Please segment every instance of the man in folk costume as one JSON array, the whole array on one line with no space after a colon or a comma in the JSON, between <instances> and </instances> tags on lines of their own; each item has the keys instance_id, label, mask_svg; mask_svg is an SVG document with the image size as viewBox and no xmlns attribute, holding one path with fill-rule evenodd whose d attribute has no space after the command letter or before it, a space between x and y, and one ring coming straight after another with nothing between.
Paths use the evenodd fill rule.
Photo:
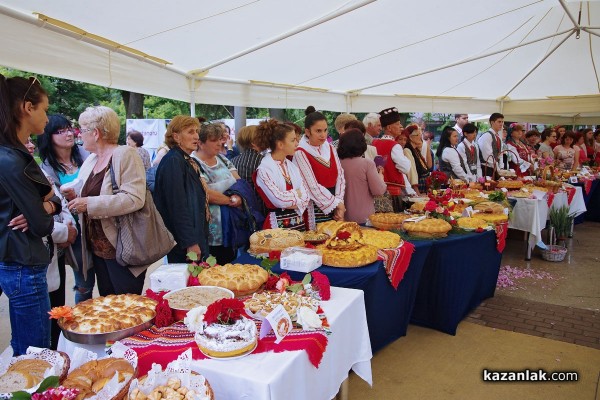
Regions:
<instances>
[{"instance_id":1,"label":"man in folk costume","mask_svg":"<svg viewBox=\"0 0 600 400\"><path fill-rule=\"evenodd\" d=\"M344 174L337 153L331 144L327 142L328 131L326 117L319 112L315 111L313 107L309 107L306 112L305 125L305 134L301 139L292 161L298 168L308 190L311 202L308 207L307 224L310 230L316 230L316 223L332 220L343 221L346 209L344 204L345 186Z\"/></svg>"},{"instance_id":2,"label":"man in folk costume","mask_svg":"<svg viewBox=\"0 0 600 400\"><path fill-rule=\"evenodd\" d=\"M396 107L392 107L381 111L379 115L384 134L380 139L373 139L373 146L377 148L378 155L383 156L385 161L384 168L384 177L389 193L392 197L394 209L395 212L402 211L402 206L401 197L403 189L409 194L414 193L414 190L407 184L408 180L405 176L410 170L411 166L411 162L404 154L402 146L397 143L396 139L402 132L400 121L400 115Z\"/></svg>"},{"instance_id":3,"label":"man in folk costume","mask_svg":"<svg viewBox=\"0 0 600 400\"><path fill-rule=\"evenodd\" d=\"M502 141L501 136L504 125L504 116L499 113L492 113L489 119L491 128L480 137L477 142L481 156L481 165L485 175L497 180L497 176L493 176L496 162L500 167L500 154L502 150Z\"/></svg>"},{"instance_id":4,"label":"man in folk costume","mask_svg":"<svg viewBox=\"0 0 600 400\"><path fill-rule=\"evenodd\" d=\"M463 126L463 140L457 145L457 150L463 159L470 173L477 178L482 177L481 163L480 158L480 151L476 143L477 128L473 123L469 123Z\"/></svg>"}]
</instances>

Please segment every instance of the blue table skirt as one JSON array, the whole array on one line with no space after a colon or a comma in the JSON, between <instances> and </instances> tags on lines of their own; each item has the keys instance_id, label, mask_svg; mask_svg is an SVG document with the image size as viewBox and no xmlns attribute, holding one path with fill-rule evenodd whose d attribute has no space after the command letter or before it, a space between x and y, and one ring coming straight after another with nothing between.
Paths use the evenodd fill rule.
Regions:
<instances>
[{"instance_id":1,"label":"blue table skirt","mask_svg":"<svg viewBox=\"0 0 600 400\"><path fill-rule=\"evenodd\" d=\"M412 323L435 329L455 336L457 326L464 317L484 300L494 295L502 254L496 250L496 236L493 230L485 233L453 236L434 242L426 260L423 268L411 319Z\"/></svg>"},{"instance_id":2,"label":"blue table skirt","mask_svg":"<svg viewBox=\"0 0 600 400\"><path fill-rule=\"evenodd\" d=\"M409 267L396 290L391 286L381 260L361 268L337 268L322 266L317 270L329 277L331 285L336 286L363 290L371 344L373 353L401 337L405 335L410 321L449 333L454 334L458 324L468 312L486 298L493 296L499 269L501 255L495 250L495 232L487 232L479 234L455 235L448 238L434 241L430 240L414 241L415 249ZM235 259L235 263L260 264L259 260L246 253ZM293 280L302 280L304 273L288 271ZM283 272L277 263L273 268L273 272L279 273ZM418 310L415 303L415 299L420 299ZM417 310L418 318L414 318Z\"/></svg>"},{"instance_id":3,"label":"blue table skirt","mask_svg":"<svg viewBox=\"0 0 600 400\"><path fill-rule=\"evenodd\" d=\"M592 186L589 194L585 194L585 189L583 189L584 200L586 207L587 211L583 214L579 216L575 219L575 223L583 222L583 219L596 222L600 222L600 191L599 184L600 180L597 179L592 182Z\"/></svg>"}]
</instances>

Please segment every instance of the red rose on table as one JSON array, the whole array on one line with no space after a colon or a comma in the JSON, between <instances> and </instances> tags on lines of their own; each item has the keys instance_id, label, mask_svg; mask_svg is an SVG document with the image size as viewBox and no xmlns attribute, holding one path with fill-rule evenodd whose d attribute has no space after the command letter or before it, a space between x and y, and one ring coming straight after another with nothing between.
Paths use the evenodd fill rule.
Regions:
<instances>
[{"instance_id":1,"label":"red rose on table","mask_svg":"<svg viewBox=\"0 0 600 400\"><path fill-rule=\"evenodd\" d=\"M427 202L424 208L426 210L424 211L433 212L435 211L437 207L437 203L435 201L431 200Z\"/></svg>"},{"instance_id":2,"label":"red rose on table","mask_svg":"<svg viewBox=\"0 0 600 400\"><path fill-rule=\"evenodd\" d=\"M480 233L484 232L484 229L480 227L478 227L475 231L476 233Z\"/></svg>"},{"instance_id":3,"label":"red rose on table","mask_svg":"<svg viewBox=\"0 0 600 400\"><path fill-rule=\"evenodd\" d=\"M199 278L196 276L190 275L188 278L187 284L188 288L190 286L200 286Z\"/></svg>"},{"instance_id":4,"label":"red rose on table","mask_svg":"<svg viewBox=\"0 0 600 400\"><path fill-rule=\"evenodd\" d=\"M204 316L204 321L208 324L214 323L227 324L232 324L243 316L245 316L244 303L237 299L232 299L226 298L217 301L209 305Z\"/></svg>"},{"instance_id":5,"label":"red rose on table","mask_svg":"<svg viewBox=\"0 0 600 400\"><path fill-rule=\"evenodd\" d=\"M312 279L311 286L319 292L321 299L325 301L331 299L330 284L329 280L327 276L317 271L313 271L311 274Z\"/></svg>"},{"instance_id":6,"label":"red rose on table","mask_svg":"<svg viewBox=\"0 0 600 400\"><path fill-rule=\"evenodd\" d=\"M170 325L174 322L171 309L169 305L168 300L162 298L157 305L156 310L155 325L160 328L165 327Z\"/></svg>"},{"instance_id":7,"label":"red rose on table","mask_svg":"<svg viewBox=\"0 0 600 400\"><path fill-rule=\"evenodd\" d=\"M450 224L454 226L455 225L457 225L457 221L454 219L452 219L448 222L450 222Z\"/></svg>"},{"instance_id":8,"label":"red rose on table","mask_svg":"<svg viewBox=\"0 0 600 400\"><path fill-rule=\"evenodd\" d=\"M269 260L280 260L281 256L281 251L270 251L268 254Z\"/></svg>"},{"instance_id":9,"label":"red rose on table","mask_svg":"<svg viewBox=\"0 0 600 400\"><path fill-rule=\"evenodd\" d=\"M265 290L274 290L276 289L276 285L279 280L279 277L275 275L269 275L269 276L266 283L265 284Z\"/></svg>"}]
</instances>

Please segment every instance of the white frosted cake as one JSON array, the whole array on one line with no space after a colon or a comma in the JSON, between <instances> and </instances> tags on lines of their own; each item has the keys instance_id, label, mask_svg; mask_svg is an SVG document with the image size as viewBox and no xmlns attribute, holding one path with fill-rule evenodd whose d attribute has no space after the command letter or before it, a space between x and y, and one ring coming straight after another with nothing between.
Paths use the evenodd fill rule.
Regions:
<instances>
[{"instance_id":1,"label":"white frosted cake","mask_svg":"<svg viewBox=\"0 0 600 400\"><path fill-rule=\"evenodd\" d=\"M256 324L251 320L243 317L229 325L219 324L215 323L209 324L204 323L203 330L195 333L195 340L201 351L209 356L222 358L240 355L250 350L256 345L257 339L257 333Z\"/></svg>"}]
</instances>

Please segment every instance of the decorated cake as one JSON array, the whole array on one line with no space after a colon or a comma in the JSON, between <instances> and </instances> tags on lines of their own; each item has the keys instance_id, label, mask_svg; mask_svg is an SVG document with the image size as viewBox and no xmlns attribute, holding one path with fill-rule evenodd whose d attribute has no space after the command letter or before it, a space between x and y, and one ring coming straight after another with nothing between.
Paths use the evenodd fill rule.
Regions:
<instances>
[{"instance_id":1,"label":"decorated cake","mask_svg":"<svg viewBox=\"0 0 600 400\"><path fill-rule=\"evenodd\" d=\"M256 232L251 235L249 239L250 245L249 252L252 254L261 254L268 253L272 251L281 251L287 248L297 246L304 247L304 239L302 233L297 231L277 228L279 229L268 229Z\"/></svg>"},{"instance_id":2,"label":"decorated cake","mask_svg":"<svg viewBox=\"0 0 600 400\"><path fill-rule=\"evenodd\" d=\"M202 285L223 287L232 291L237 296L249 295L257 291L268 279L268 274L266 270L257 265L249 264L225 264L203 269L198 276L198 280Z\"/></svg>"},{"instance_id":3,"label":"decorated cake","mask_svg":"<svg viewBox=\"0 0 600 400\"><path fill-rule=\"evenodd\" d=\"M356 222L349 222L327 221L328 222L321 223L317 225L317 231L329 235L329 238L324 242L328 248L339 250L353 250L362 246L362 232L359 226Z\"/></svg>"},{"instance_id":4,"label":"decorated cake","mask_svg":"<svg viewBox=\"0 0 600 400\"><path fill-rule=\"evenodd\" d=\"M206 307L201 307L192 310L192 315L186 323L189 329L196 332L194 338L200 350L208 356L218 358L227 358L242 355L254 349L257 343L257 328L254 322L245 316L244 303L236 299L222 299ZM199 310L195 314L193 310Z\"/></svg>"}]
</instances>

